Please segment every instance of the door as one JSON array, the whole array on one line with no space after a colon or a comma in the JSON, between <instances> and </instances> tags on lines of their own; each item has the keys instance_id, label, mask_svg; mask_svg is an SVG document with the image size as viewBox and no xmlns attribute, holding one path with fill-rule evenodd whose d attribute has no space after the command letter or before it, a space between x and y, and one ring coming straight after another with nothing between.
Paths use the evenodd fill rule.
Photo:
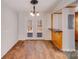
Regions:
<instances>
[{"instance_id":1,"label":"door","mask_svg":"<svg viewBox=\"0 0 79 59\"><path fill-rule=\"evenodd\" d=\"M40 19L32 19L34 20L30 19L28 20L27 21L27 39L34 39L34 40L38 39L42 39L43 38L43 34L42 27L43 29L42 20Z\"/></svg>"}]
</instances>

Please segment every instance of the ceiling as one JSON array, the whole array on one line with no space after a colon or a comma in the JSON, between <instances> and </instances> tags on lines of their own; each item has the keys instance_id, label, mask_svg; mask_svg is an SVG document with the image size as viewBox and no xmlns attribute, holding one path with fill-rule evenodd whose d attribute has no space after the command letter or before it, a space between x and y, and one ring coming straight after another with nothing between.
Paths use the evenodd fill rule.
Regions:
<instances>
[{"instance_id":1,"label":"ceiling","mask_svg":"<svg viewBox=\"0 0 79 59\"><path fill-rule=\"evenodd\" d=\"M11 8L12 8L17 11L27 11L27 12L32 10L32 5L30 3L31 0L2 0L2 2L3 2ZM40 12L47 12L51 9L52 10L59 0L38 0L38 4L36 6L36 10L38 10Z\"/></svg>"},{"instance_id":2,"label":"ceiling","mask_svg":"<svg viewBox=\"0 0 79 59\"><path fill-rule=\"evenodd\" d=\"M72 3L65 7L70 8L74 8L78 6L78 2L76 1Z\"/></svg>"}]
</instances>

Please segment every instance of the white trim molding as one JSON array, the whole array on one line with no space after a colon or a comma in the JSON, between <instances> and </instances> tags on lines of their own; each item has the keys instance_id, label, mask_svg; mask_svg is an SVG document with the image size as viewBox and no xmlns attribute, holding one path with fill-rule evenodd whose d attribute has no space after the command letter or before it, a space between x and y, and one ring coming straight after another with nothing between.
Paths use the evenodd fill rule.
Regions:
<instances>
[{"instance_id":1,"label":"white trim molding","mask_svg":"<svg viewBox=\"0 0 79 59\"><path fill-rule=\"evenodd\" d=\"M73 49L62 49L62 51L69 52L73 52L77 50Z\"/></svg>"}]
</instances>

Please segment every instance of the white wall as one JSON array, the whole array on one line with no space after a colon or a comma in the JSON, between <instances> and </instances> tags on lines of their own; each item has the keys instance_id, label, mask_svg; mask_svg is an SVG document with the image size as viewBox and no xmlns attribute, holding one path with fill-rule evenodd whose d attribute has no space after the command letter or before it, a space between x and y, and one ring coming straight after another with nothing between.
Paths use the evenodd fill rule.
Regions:
<instances>
[{"instance_id":1,"label":"white wall","mask_svg":"<svg viewBox=\"0 0 79 59\"><path fill-rule=\"evenodd\" d=\"M1 10L2 8L1 13L1 57L3 57L13 46L17 41L17 16L16 12L15 12L10 8L6 5L5 6L3 2L2 1Z\"/></svg>"},{"instance_id":2,"label":"white wall","mask_svg":"<svg viewBox=\"0 0 79 59\"><path fill-rule=\"evenodd\" d=\"M62 14L53 14L53 29L57 29L62 30Z\"/></svg>"},{"instance_id":3,"label":"white wall","mask_svg":"<svg viewBox=\"0 0 79 59\"><path fill-rule=\"evenodd\" d=\"M74 22L74 26L73 24L74 29L70 29L72 30L68 29L68 16L69 14L73 14L74 16L74 9L70 8L71 9L67 8L64 8L62 11L62 23L63 35L63 41L62 39L63 45L62 43L63 47L63 50L67 51L71 51L75 50L75 35L74 37L75 31L75 19Z\"/></svg>"},{"instance_id":4,"label":"white wall","mask_svg":"<svg viewBox=\"0 0 79 59\"><path fill-rule=\"evenodd\" d=\"M34 34L33 32L34 37L31 39L42 39L51 40L51 32L47 29L51 27L51 23L50 14L41 14L40 17L33 17L28 14L30 13L22 12L19 14L19 37L17 37L21 40L24 39L28 39L27 34L27 20L33 20L33 28L34 32L33 30ZM37 38L36 35L36 21L39 20L40 18L43 22L43 37L41 38Z\"/></svg>"}]
</instances>

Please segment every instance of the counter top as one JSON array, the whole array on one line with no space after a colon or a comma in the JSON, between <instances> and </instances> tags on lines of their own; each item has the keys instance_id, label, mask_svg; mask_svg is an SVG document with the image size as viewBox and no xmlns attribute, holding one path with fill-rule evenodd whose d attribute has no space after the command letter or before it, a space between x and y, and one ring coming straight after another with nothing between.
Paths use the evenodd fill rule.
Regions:
<instances>
[{"instance_id":1,"label":"counter top","mask_svg":"<svg viewBox=\"0 0 79 59\"><path fill-rule=\"evenodd\" d=\"M49 28L49 30L56 32L61 32L63 31L59 29L55 29Z\"/></svg>"}]
</instances>

